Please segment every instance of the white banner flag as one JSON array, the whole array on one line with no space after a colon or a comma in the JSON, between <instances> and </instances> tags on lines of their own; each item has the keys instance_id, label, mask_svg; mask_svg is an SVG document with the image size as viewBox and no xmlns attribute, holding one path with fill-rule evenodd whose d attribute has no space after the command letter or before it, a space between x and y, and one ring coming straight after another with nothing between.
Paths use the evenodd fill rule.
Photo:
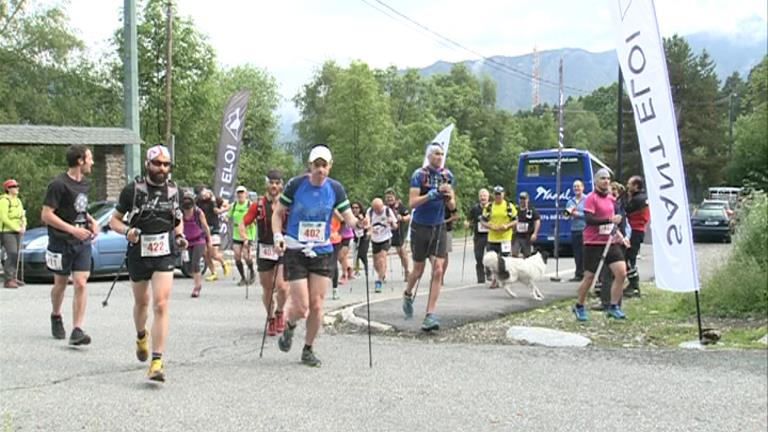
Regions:
<instances>
[{"instance_id":1,"label":"white banner flag","mask_svg":"<svg viewBox=\"0 0 768 432\"><path fill-rule=\"evenodd\" d=\"M650 206L655 278L656 285L662 289L680 292L699 291L699 283L697 267L692 238L684 171L663 45L658 28L653 0L611 0L613 16L616 27L617 54L633 109Z\"/></svg>"},{"instance_id":2,"label":"white banner flag","mask_svg":"<svg viewBox=\"0 0 768 432\"><path fill-rule=\"evenodd\" d=\"M443 160L441 165L444 169L448 154L448 149L454 124L451 124L448 126L439 133L436 136L427 146L427 148L434 143L438 143L443 147L444 151L444 155ZM427 159L426 148L425 150L425 155L423 163L423 167L429 165L428 158Z\"/></svg>"}]
</instances>

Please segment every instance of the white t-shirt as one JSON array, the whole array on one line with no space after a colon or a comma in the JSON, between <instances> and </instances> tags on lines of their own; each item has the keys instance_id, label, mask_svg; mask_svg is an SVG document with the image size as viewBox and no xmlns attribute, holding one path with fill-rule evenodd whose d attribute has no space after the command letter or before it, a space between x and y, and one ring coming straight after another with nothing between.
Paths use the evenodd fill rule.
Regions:
<instances>
[{"instance_id":1,"label":"white t-shirt","mask_svg":"<svg viewBox=\"0 0 768 432\"><path fill-rule=\"evenodd\" d=\"M371 241L377 243L382 243L391 239L392 235L391 227L389 223L389 218L394 218L394 214L390 208L386 207L382 213L376 213L371 207L367 211L367 217L369 218L371 225Z\"/></svg>"}]
</instances>

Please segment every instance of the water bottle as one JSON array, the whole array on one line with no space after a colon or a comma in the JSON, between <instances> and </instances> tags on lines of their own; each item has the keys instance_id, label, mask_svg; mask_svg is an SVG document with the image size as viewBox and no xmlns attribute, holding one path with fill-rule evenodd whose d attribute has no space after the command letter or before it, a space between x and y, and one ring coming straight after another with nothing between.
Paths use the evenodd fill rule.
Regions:
<instances>
[{"instance_id":1,"label":"water bottle","mask_svg":"<svg viewBox=\"0 0 768 432\"><path fill-rule=\"evenodd\" d=\"M181 253L181 257L183 262L189 262L190 260L189 251L186 249L184 249Z\"/></svg>"}]
</instances>

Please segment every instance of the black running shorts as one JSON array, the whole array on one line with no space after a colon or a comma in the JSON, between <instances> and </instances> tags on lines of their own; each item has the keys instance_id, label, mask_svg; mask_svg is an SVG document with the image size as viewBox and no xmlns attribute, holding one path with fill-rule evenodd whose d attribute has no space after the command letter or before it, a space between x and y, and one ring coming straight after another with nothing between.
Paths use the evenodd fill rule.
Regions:
<instances>
[{"instance_id":1,"label":"black running shorts","mask_svg":"<svg viewBox=\"0 0 768 432\"><path fill-rule=\"evenodd\" d=\"M74 244L67 243L66 241L56 241L50 240L47 248L52 257L56 258L52 260L46 260L48 269L54 273L60 275L67 276L74 272L90 272L91 268L91 241L86 241ZM52 263L56 268L50 267Z\"/></svg>"},{"instance_id":2,"label":"black running shorts","mask_svg":"<svg viewBox=\"0 0 768 432\"><path fill-rule=\"evenodd\" d=\"M371 242L372 244L372 252L374 255L382 251L386 253L389 250L390 246L390 240L389 240L379 243L375 242Z\"/></svg>"},{"instance_id":3,"label":"black running shorts","mask_svg":"<svg viewBox=\"0 0 768 432\"><path fill-rule=\"evenodd\" d=\"M177 260L177 255L173 253L162 257L140 257L140 246L129 246L127 254L127 259L126 264L129 274L130 279L134 282L150 281L154 272L173 272L175 268Z\"/></svg>"},{"instance_id":4,"label":"black running shorts","mask_svg":"<svg viewBox=\"0 0 768 432\"><path fill-rule=\"evenodd\" d=\"M284 279L288 281L294 281L308 278L310 273L313 273L323 277L331 278L332 274L331 264L336 264L332 261L333 253L320 254L311 258L306 256L302 250L294 250L288 249L283 256L284 262Z\"/></svg>"},{"instance_id":5,"label":"black running shorts","mask_svg":"<svg viewBox=\"0 0 768 432\"><path fill-rule=\"evenodd\" d=\"M605 248L605 245L584 245L583 250L583 258L584 268L586 272L596 273L602 254ZM624 249L620 244L612 244L608 250L605 261L604 267L616 262L625 260Z\"/></svg>"},{"instance_id":6,"label":"black running shorts","mask_svg":"<svg viewBox=\"0 0 768 432\"><path fill-rule=\"evenodd\" d=\"M412 223L410 228L411 230L411 249L413 262L423 262L430 256L435 256L441 258L445 258L447 254L447 248L446 244L448 240L445 224L431 226Z\"/></svg>"}]
</instances>

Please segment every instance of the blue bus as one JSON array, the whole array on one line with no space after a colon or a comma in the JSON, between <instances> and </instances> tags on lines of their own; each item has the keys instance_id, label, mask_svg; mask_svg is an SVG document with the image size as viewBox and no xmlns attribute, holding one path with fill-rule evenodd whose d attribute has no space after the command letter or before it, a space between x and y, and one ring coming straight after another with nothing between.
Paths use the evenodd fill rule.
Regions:
<instances>
[{"instance_id":1,"label":"blue bus","mask_svg":"<svg viewBox=\"0 0 768 432\"><path fill-rule=\"evenodd\" d=\"M517 178L517 193L514 200L522 191L526 191L530 197L529 201L539 212L541 216L541 225L536 243L538 247L549 250L554 250L557 169L558 149L523 152L520 156ZM561 170L560 207L559 243L561 247L570 248L571 243L570 226L570 219L563 213L569 199L574 196L572 189L573 182L578 179L582 180L585 186L584 194L586 195L592 191L594 186L593 179L594 173L601 168L611 169L588 151L570 148L566 148L562 150Z\"/></svg>"}]
</instances>

